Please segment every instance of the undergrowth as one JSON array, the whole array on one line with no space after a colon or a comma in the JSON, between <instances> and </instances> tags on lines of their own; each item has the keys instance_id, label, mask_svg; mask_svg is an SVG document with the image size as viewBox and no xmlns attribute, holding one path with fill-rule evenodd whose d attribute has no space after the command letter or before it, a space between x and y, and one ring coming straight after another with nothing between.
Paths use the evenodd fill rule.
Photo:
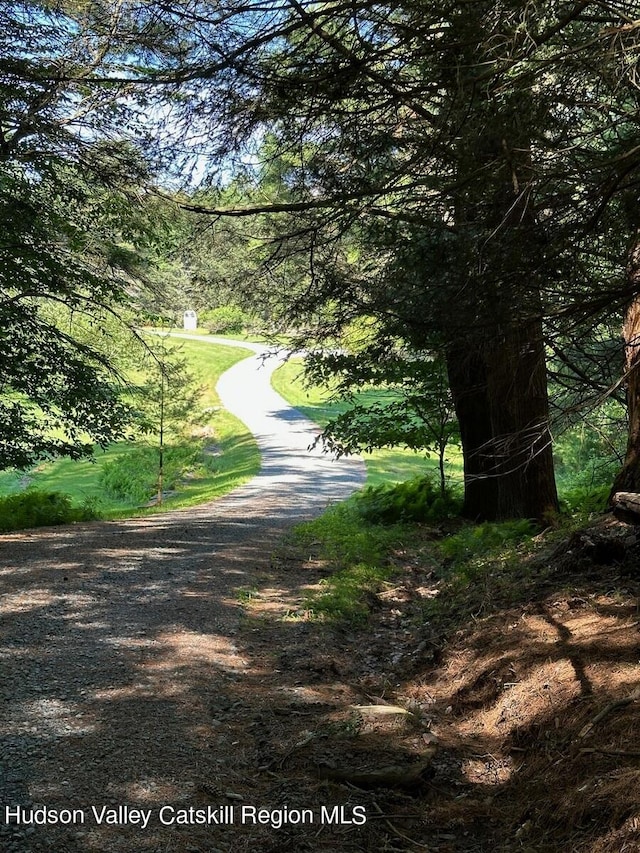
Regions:
<instances>
[{"instance_id":1,"label":"undergrowth","mask_svg":"<svg viewBox=\"0 0 640 853\"><path fill-rule=\"evenodd\" d=\"M521 519L512 521L498 522L490 522L464 527L458 532L443 539L439 545L440 554L447 560L451 561L459 566L475 558L502 550L506 546L520 542L536 533L535 525L527 519Z\"/></svg>"},{"instance_id":2,"label":"undergrowth","mask_svg":"<svg viewBox=\"0 0 640 853\"><path fill-rule=\"evenodd\" d=\"M331 573L307 599L307 608L328 618L362 621L370 610L376 594L392 576L399 547L419 554L417 566L428 551L428 563L435 566L441 593L430 601L426 618L458 611L477 612L491 608L492 597L506 603L518 600L531 588L529 557L538 547L534 539L540 530L532 520L524 519L476 524L451 521L460 511L459 497L449 492L443 496L430 478L421 477L402 483L366 487L347 502L333 508L318 519L298 527L295 536L298 544L307 547L328 564ZM547 532L545 540L561 537L606 506L609 486L580 485L563 493L561 506L563 511L556 528ZM460 525L459 530L442 536L439 530Z\"/></svg>"},{"instance_id":3,"label":"undergrowth","mask_svg":"<svg viewBox=\"0 0 640 853\"><path fill-rule=\"evenodd\" d=\"M601 485L580 485L564 490L561 494L560 506L562 511L571 515L580 517L594 513L604 512L607 508L608 499L611 491L611 483Z\"/></svg>"},{"instance_id":4,"label":"undergrowth","mask_svg":"<svg viewBox=\"0 0 640 853\"><path fill-rule=\"evenodd\" d=\"M309 594L305 602L306 609L324 617L357 623L365 620L370 608L365 593L372 594L380 590L393 573L393 569L388 560L390 553L399 546L407 530L407 526L397 524L389 526L375 525L365 521L360 514L354 499L331 508L317 519L298 525L291 535L293 545L316 553L318 557L328 563L332 571L331 575L320 583L320 589Z\"/></svg>"},{"instance_id":5,"label":"undergrowth","mask_svg":"<svg viewBox=\"0 0 640 853\"><path fill-rule=\"evenodd\" d=\"M156 493L159 470L159 455L158 448L149 446L140 446L104 464L101 472L100 483L107 493L122 500L128 500L142 504L148 501ZM164 447L163 470L164 488L169 491L175 488L186 473L192 473L203 467L201 443L191 441Z\"/></svg>"},{"instance_id":6,"label":"undergrowth","mask_svg":"<svg viewBox=\"0 0 640 853\"><path fill-rule=\"evenodd\" d=\"M376 601L376 595L396 573L405 553L420 555L414 565L421 566L428 550L430 565L436 565L440 592L428 605L429 617L445 616L454 609L482 610L495 592L502 600L517 596L516 588L527 584L523 564L537 529L530 520L522 520L466 525L456 532L433 541L434 529L415 522L416 517L431 524L444 521L453 514L456 499L448 494L443 500L428 480L420 479L393 486L366 488L347 502L331 509L318 519L299 526L293 534L295 545L307 549L314 557L326 563L330 573L306 599L305 609L325 618L363 623Z\"/></svg>"},{"instance_id":7,"label":"undergrowth","mask_svg":"<svg viewBox=\"0 0 640 853\"><path fill-rule=\"evenodd\" d=\"M392 566L376 566L365 564L355 564L341 570L320 582L320 590L316 593L308 595L305 601L305 608L314 614L333 620L347 621L354 625L366 622L376 593L380 591L393 575Z\"/></svg>"},{"instance_id":8,"label":"undergrowth","mask_svg":"<svg viewBox=\"0 0 640 853\"><path fill-rule=\"evenodd\" d=\"M73 504L70 496L59 492L47 492L35 490L34 489L0 498L0 533L42 526L52 526L98 519L99 515L94 502L88 501L79 506Z\"/></svg>"},{"instance_id":9,"label":"undergrowth","mask_svg":"<svg viewBox=\"0 0 640 853\"><path fill-rule=\"evenodd\" d=\"M320 545L322 558L330 562L337 570L361 563L372 565L378 565L383 561L391 548L398 544L405 529L403 525L382 526L369 523L362 518L353 499L332 507L318 518L298 525L292 533L294 544L315 549Z\"/></svg>"},{"instance_id":10,"label":"undergrowth","mask_svg":"<svg viewBox=\"0 0 640 853\"><path fill-rule=\"evenodd\" d=\"M382 483L378 485L365 487L354 499L355 506L361 517L372 524L386 524L409 521L426 522L436 522L456 515L460 512L461 500L449 491L442 492L435 486L431 477L423 476L399 483Z\"/></svg>"},{"instance_id":11,"label":"undergrowth","mask_svg":"<svg viewBox=\"0 0 640 853\"><path fill-rule=\"evenodd\" d=\"M390 557L407 541L416 537L416 522L437 522L454 515L459 508L458 499L449 493L442 495L428 476L397 484L385 484L367 487L346 502L330 509L319 518L298 526L293 535L295 544L318 552L319 558L327 562L332 570L330 576L321 581L318 589L307 596L304 606L315 614L331 619L360 623L366 620L376 595L392 577L395 570Z\"/></svg>"},{"instance_id":12,"label":"undergrowth","mask_svg":"<svg viewBox=\"0 0 640 853\"><path fill-rule=\"evenodd\" d=\"M434 579L439 594L423 602L422 613L424 620L439 625L446 631L454 624L459 626L482 613L488 613L501 606L510 606L528 599L533 589L540 581L540 576L548 573L545 565L532 562L532 557L540 549L540 543L535 537L539 530L528 520L469 525L433 544L431 550L437 567ZM547 534L551 538L561 535L554 531Z\"/></svg>"}]
</instances>

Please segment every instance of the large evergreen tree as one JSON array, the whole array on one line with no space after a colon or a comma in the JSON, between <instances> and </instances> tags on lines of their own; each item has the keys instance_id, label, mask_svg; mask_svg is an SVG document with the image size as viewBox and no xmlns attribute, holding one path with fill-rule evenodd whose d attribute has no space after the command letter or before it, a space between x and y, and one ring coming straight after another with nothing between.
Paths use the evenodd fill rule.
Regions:
<instances>
[{"instance_id":1,"label":"large evergreen tree","mask_svg":"<svg viewBox=\"0 0 640 853\"><path fill-rule=\"evenodd\" d=\"M441 348L446 358L465 452L466 513L475 517L543 516L557 507L548 426L540 283L545 274L545 232L534 205L536 178L531 147L545 133L544 92L531 95L532 76L508 74L557 23L550 12L544 22L514 3L408 3L391 8L369 3L307 5L292 1L283 9L271 6L258 13L250 37L235 30L233 14L218 18L216 53L199 73L215 80L216 91L209 90L211 115L216 117L220 143L229 152L251 147L267 128L291 161L278 195L272 195L263 208L295 214L295 221L280 218L274 234L286 239L289 253L309 251L311 286L293 294L286 304L289 317L321 316L327 302L340 307L327 329L333 334L359 311L382 317L416 349ZM197 24L207 28L217 16L206 18L201 3Z\"/></svg>"},{"instance_id":2,"label":"large evergreen tree","mask_svg":"<svg viewBox=\"0 0 640 853\"><path fill-rule=\"evenodd\" d=\"M9 4L9 8L36 11L29 21L49 21L44 71L39 73L24 47L6 68L28 82L22 127L35 127L33 115L45 118L46 137L78 163L77 150L95 151L89 117L97 99L112 97L110 117L131 106L133 91L148 104L180 92L164 111L146 109L184 148L178 163L190 162L204 177L209 193L184 206L211 216L271 216L259 222L271 294L282 270L290 277L279 295L281 317L296 325L307 342L333 340L358 316L375 316L392 346L445 357L465 456L465 511L472 517L544 516L557 506L553 476L544 344L559 358L564 340L578 338L635 295L636 285L624 271L636 226L630 213L636 157L629 132L637 118L632 75L636 30L626 2L602 4L585 0L521 3L515 0L384 4L287 2L262 4L190 2L120 3L111 19L100 22L93 3L57 4L56 9L72 10L80 25L62 30L73 51L55 40L59 21L46 4ZM240 175L248 201L229 203L229 176ZM9 20L14 47L29 19L22 13ZM10 129L2 137L23 143L30 134ZM218 205L210 201L217 180L223 187ZM622 57L614 74L606 68L611 56Z\"/></svg>"},{"instance_id":3,"label":"large evergreen tree","mask_svg":"<svg viewBox=\"0 0 640 853\"><path fill-rule=\"evenodd\" d=\"M277 157L290 160L278 189L272 183L253 206L208 208L213 216L272 213L272 271L287 257L309 256L308 279L287 293L284 316L332 337L360 313L384 320L388 333L422 351L439 350L446 358L465 454L466 513L474 517L543 516L556 507L551 454L544 339L559 347L568 328L578 337L626 300L624 215L619 202L622 176L628 174L630 151L619 164L614 151L631 114L605 69L612 41L633 30L627 3L564 2L520 4L516 0L418 3L413 0L388 6L367 2L310 4L293 0L284 5L236 6L191 2L188 13L198 47L183 55L182 80L199 81L198 109L189 111L195 125L207 126L211 155L227 168L242 160L258 175L275 161L263 147L266 134Z\"/></svg>"}]
</instances>

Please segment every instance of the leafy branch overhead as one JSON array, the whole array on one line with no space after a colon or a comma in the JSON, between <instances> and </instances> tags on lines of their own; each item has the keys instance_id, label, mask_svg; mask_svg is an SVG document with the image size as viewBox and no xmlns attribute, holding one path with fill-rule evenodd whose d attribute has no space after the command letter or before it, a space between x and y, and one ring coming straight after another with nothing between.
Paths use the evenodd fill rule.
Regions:
<instances>
[{"instance_id":1,"label":"leafy branch overhead","mask_svg":"<svg viewBox=\"0 0 640 853\"><path fill-rule=\"evenodd\" d=\"M409 1L389 8L369 3L263 5L248 19L242 6L195 3L188 14L202 52L192 42L175 77L176 85L188 80L199 93L198 110L186 99L182 115L213 128L203 141L211 186L225 169L254 176L254 192L234 204L220 204L225 191L184 201L202 215L272 217L264 232L272 241L265 251L267 289L305 255L307 266L292 287L276 291L271 303L286 323L300 331L299 343L335 342L355 316L374 316L386 335L409 342L415 352L437 353L444 360L465 459L465 513L474 517L546 517L557 509L553 470L546 342L562 349L568 330L574 339L587 335L632 299L636 290L625 269L637 226L632 200L637 162L637 93L629 60L637 46L635 31L629 30L625 4L555 3L473 2L462 5L440 0L426 8ZM277 162L285 166L278 185L262 185L260 179Z\"/></svg>"}]
</instances>

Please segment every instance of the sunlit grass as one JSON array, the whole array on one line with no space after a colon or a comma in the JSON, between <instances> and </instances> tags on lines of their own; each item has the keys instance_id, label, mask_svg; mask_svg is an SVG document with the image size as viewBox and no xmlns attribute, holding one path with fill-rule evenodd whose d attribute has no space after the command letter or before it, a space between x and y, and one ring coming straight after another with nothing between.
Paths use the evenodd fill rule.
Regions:
<instances>
[{"instance_id":1,"label":"sunlit grass","mask_svg":"<svg viewBox=\"0 0 640 853\"><path fill-rule=\"evenodd\" d=\"M86 501L98 501L101 513L108 515L112 512L132 508L136 506L110 497L100 486L99 480L102 463L130 450L132 446L127 442L121 442L110 446L106 451L98 449L93 459L80 460L60 459L53 462L42 462L23 476L23 482L30 487L43 491L59 491L69 495L75 504L80 504Z\"/></svg>"},{"instance_id":2,"label":"sunlit grass","mask_svg":"<svg viewBox=\"0 0 640 853\"><path fill-rule=\"evenodd\" d=\"M222 408L215 387L220 376L234 364L252 354L249 350L190 340L179 340L176 344L203 388L202 406L210 411L206 424L213 435L204 442L215 450L215 458L210 465L200 467L193 477L182 482L174 495L168 496L160 507L141 507L134 502L115 498L105 491L100 482L102 464L117 457L133 453L138 442L122 442L112 445L104 451L98 449L93 459L76 461L64 459L41 463L28 472L0 472L0 495L14 493L28 487L46 491L59 491L70 495L74 503L94 502L104 517L124 517L196 505L209 501L228 492L257 473L260 465L260 456L256 443L244 424Z\"/></svg>"},{"instance_id":3,"label":"sunlit grass","mask_svg":"<svg viewBox=\"0 0 640 853\"><path fill-rule=\"evenodd\" d=\"M269 345L275 343L286 344L290 339L284 335L273 335L263 334L258 331L251 331L234 333L226 332L211 332L204 327L200 327L195 330L185 330L181 327L173 327L170 329L147 329L147 332L152 333L168 334L177 338L183 335L196 336L204 339L208 338L225 339L231 341L254 343Z\"/></svg>"}]
</instances>

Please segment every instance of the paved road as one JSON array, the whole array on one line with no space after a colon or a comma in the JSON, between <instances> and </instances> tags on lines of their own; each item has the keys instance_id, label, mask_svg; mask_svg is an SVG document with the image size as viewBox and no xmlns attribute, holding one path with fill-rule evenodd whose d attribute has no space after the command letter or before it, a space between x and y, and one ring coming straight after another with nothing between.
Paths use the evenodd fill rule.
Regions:
<instances>
[{"instance_id":1,"label":"paved road","mask_svg":"<svg viewBox=\"0 0 640 853\"><path fill-rule=\"evenodd\" d=\"M232 502L258 499L262 496L278 495L277 506L272 508L275 518L311 517L319 514L331 503L344 499L363 484L365 476L364 464L359 458L339 459L322 451L321 446L310 448L319 432L313 423L286 402L271 386L271 375L283 362L284 356L263 345L198 336L178 335L184 338L251 349L254 355L236 364L221 377L217 389L224 407L241 420L255 436L262 456L260 474L248 484L233 493Z\"/></svg>"}]
</instances>

